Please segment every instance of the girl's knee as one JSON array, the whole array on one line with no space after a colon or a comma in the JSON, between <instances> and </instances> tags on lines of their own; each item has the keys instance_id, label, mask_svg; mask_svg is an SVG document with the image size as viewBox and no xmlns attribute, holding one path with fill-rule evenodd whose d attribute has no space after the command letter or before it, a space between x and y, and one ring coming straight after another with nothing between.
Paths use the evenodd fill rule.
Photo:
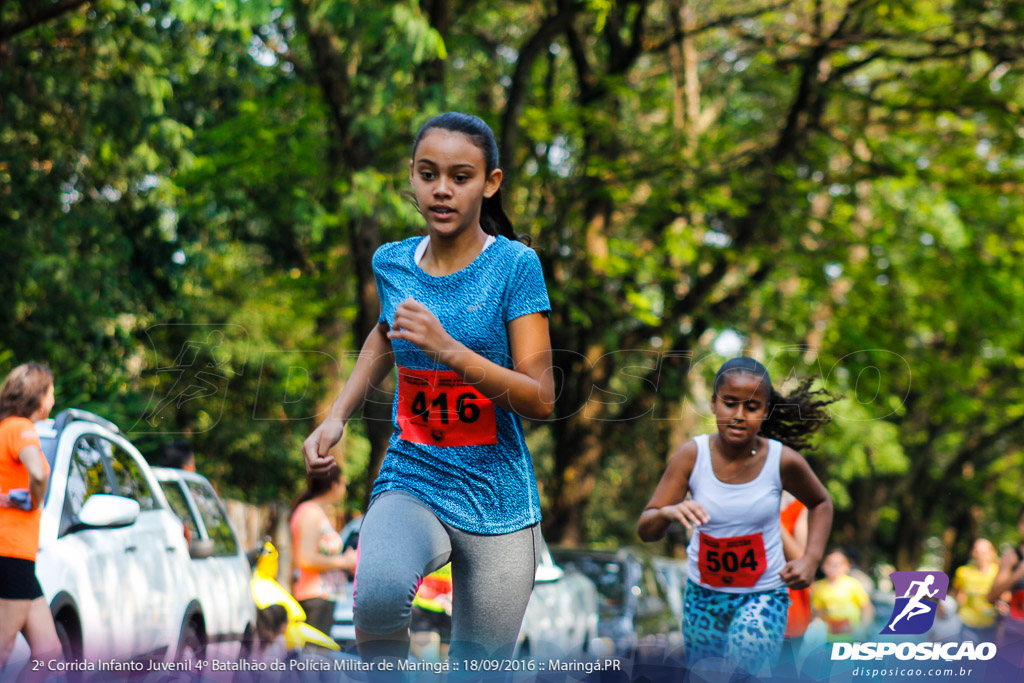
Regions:
<instances>
[{"instance_id":1,"label":"girl's knee","mask_svg":"<svg viewBox=\"0 0 1024 683\"><path fill-rule=\"evenodd\" d=\"M377 634L389 634L408 626L411 618L411 607L416 588L415 582L405 582L381 576L378 580L360 581L355 597L353 619L355 627L363 632Z\"/></svg>"}]
</instances>

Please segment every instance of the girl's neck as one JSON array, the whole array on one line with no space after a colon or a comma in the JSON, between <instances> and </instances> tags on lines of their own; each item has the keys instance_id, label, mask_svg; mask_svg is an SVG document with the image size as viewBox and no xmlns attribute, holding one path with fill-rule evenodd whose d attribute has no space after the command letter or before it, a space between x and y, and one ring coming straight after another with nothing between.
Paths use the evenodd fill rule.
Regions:
<instances>
[{"instance_id":1,"label":"girl's neck","mask_svg":"<svg viewBox=\"0 0 1024 683\"><path fill-rule=\"evenodd\" d=\"M731 461L736 460L744 460L754 455L761 449L756 434L750 442L739 446L729 444L717 434L715 436L715 447L719 454L723 458Z\"/></svg>"},{"instance_id":2,"label":"girl's neck","mask_svg":"<svg viewBox=\"0 0 1024 683\"><path fill-rule=\"evenodd\" d=\"M478 224L456 235L443 237L433 233L429 235L429 243L420 265L423 270L431 275L440 276L447 275L461 270L469 265L480 255L488 236Z\"/></svg>"}]
</instances>

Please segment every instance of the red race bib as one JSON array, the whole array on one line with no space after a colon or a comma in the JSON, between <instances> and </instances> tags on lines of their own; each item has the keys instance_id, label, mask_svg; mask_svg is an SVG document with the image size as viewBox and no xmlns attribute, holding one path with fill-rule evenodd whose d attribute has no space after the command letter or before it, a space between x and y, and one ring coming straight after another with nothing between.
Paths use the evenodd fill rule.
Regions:
<instances>
[{"instance_id":1,"label":"red race bib","mask_svg":"<svg viewBox=\"0 0 1024 683\"><path fill-rule=\"evenodd\" d=\"M1010 610L1010 618L1017 620L1024 620L1024 590L1013 590L1011 597Z\"/></svg>"},{"instance_id":2,"label":"red race bib","mask_svg":"<svg viewBox=\"0 0 1024 683\"><path fill-rule=\"evenodd\" d=\"M402 439L410 442L440 446L460 446L491 445L497 443L495 408L493 403L472 386L467 384L456 372L417 370L399 367L398 420Z\"/></svg>"},{"instance_id":3,"label":"red race bib","mask_svg":"<svg viewBox=\"0 0 1024 683\"><path fill-rule=\"evenodd\" d=\"M760 533L750 535L726 538L715 538L700 532L699 539L699 565L701 582L713 587L746 588L753 587L764 572L767 566L763 537Z\"/></svg>"}]
</instances>

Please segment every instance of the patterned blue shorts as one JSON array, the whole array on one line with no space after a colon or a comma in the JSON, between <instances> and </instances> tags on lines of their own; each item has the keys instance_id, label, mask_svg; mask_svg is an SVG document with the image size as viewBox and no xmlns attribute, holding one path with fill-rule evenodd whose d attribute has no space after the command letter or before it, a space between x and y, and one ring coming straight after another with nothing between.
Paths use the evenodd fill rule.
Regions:
<instances>
[{"instance_id":1,"label":"patterned blue shorts","mask_svg":"<svg viewBox=\"0 0 1024 683\"><path fill-rule=\"evenodd\" d=\"M786 626L789 603L788 589L784 587L763 592L733 593L710 590L688 580L684 600L683 632L687 663L691 666L701 659L709 657L723 658L739 666L749 673L755 674L766 664L773 665L778 656Z\"/></svg>"}]
</instances>

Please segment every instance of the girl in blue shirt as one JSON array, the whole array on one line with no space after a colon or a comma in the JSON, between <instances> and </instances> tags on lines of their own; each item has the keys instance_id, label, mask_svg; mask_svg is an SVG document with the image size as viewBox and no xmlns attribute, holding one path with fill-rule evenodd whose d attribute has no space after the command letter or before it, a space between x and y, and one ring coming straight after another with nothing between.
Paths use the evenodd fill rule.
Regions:
<instances>
[{"instance_id":1,"label":"girl in blue shirt","mask_svg":"<svg viewBox=\"0 0 1024 683\"><path fill-rule=\"evenodd\" d=\"M383 245L372 257L381 310L378 326L368 336L350 378L323 423L305 440L304 453L309 471L323 470L335 463L329 452L368 394L397 364L398 386L393 407L394 432L361 529L354 612L359 649L364 659L407 656L411 603L421 579L451 560L454 585L452 655L455 659L510 656L532 588L539 551L539 499L531 460L519 418L546 419L552 412L554 397L548 317L550 307L538 257L515 233L500 203L501 172L493 133L480 118L452 112L431 119L421 129L414 143L409 177L429 234Z\"/></svg>"}]
</instances>

